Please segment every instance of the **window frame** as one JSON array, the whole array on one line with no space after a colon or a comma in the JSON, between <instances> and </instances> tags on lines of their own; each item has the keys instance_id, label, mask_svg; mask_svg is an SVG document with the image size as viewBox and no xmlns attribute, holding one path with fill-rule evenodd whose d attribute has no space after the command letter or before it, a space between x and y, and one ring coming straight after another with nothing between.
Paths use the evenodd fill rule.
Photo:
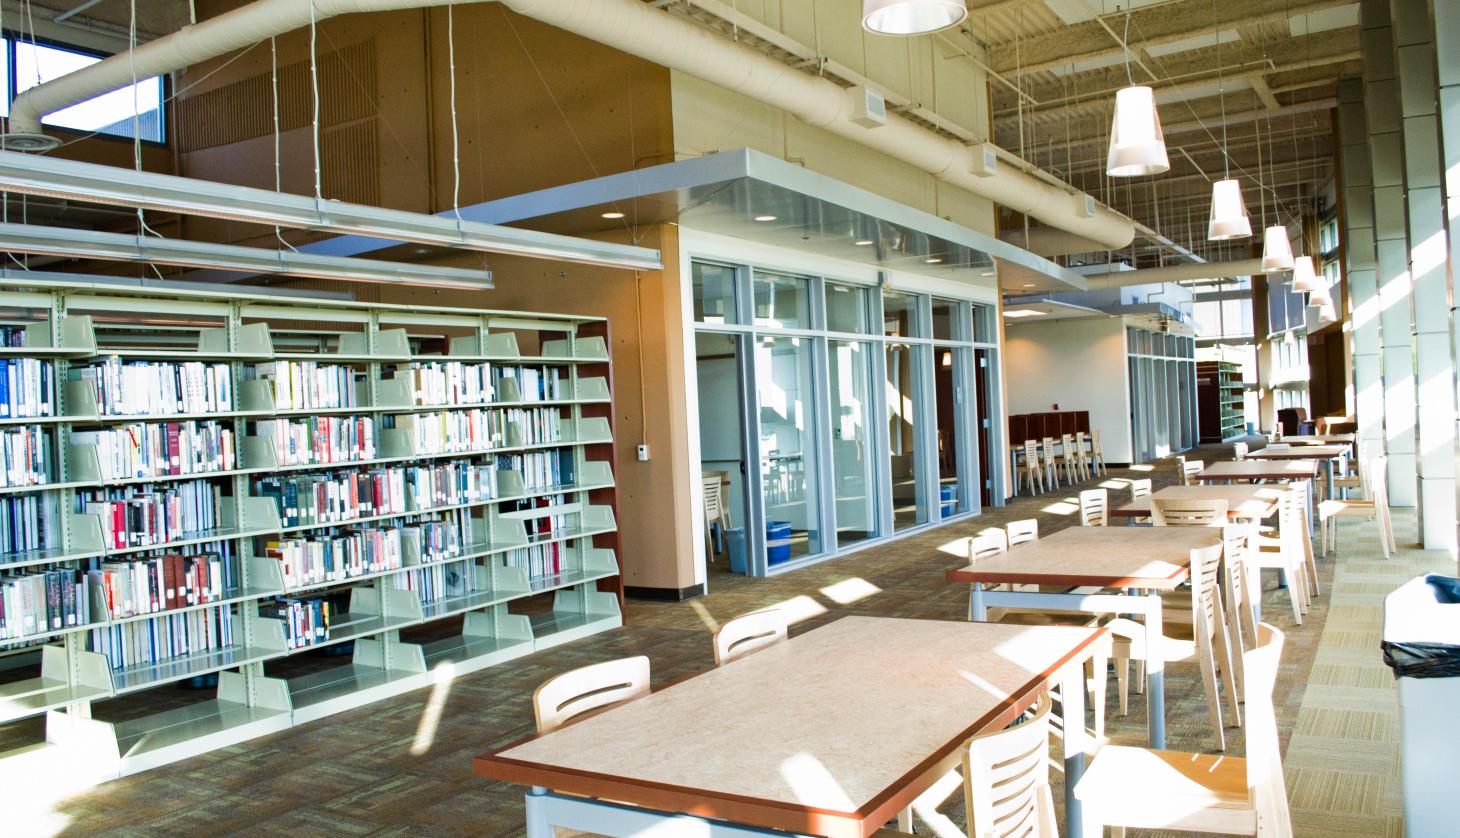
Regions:
<instances>
[{"instance_id":1,"label":"window frame","mask_svg":"<svg viewBox=\"0 0 1460 838\"><path fill-rule=\"evenodd\" d=\"M19 95L17 71L17 45L23 43L103 60L122 53L107 53L96 49L20 32L7 27L0 31L0 38L3 38L7 73L5 96L6 118L15 99ZM158 103L160 139L140 138L142 144L157 148L170 148L172 86L170 74L162 74L155 77L159 79L159 98ZM77 139L103 138L107 140L132 143L134 138L97 129L79 129L50 123L43 117L41 121L45 129L73 136Z\"/></svg>"}]
</instances>

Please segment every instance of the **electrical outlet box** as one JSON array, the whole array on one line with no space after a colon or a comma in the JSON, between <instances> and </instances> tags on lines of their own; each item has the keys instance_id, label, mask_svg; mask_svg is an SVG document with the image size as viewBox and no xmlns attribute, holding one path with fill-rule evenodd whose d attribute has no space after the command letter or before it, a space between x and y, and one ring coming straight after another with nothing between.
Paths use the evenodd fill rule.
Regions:
<instances>
[{"instance_id":1,"label":"electrical outlet box","mask_svg":"<svg viewBox=\"0 0 1460 838\"><path fill-rule=\"evenodd\" d=\"M647 462L650 458L650 450L648 444L639 444L637 447L637 460L641 462Z\"/></svg>"}]
</instances>

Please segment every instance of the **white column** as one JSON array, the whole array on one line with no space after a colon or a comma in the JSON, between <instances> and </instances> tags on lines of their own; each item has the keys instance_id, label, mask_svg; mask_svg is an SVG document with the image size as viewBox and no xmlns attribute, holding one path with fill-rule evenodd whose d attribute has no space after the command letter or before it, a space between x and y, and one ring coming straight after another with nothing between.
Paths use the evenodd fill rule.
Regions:
<instances>
[{"instance_id":1,"label":"white column","mask_svg":"<svg viewBox=\"0 0 1460 838\"><path fill-rule=\"evenodd\" d=\"M1385 453L1388 458L1389 498L1392 506L1413 507L1418 502L1415 439L1415 388L1412 325L1412 282L1409 274L1400 107L1388 0L1364 0L1361 9L1361 46L1364 65L1365 103L1372 171L1384 411Z\"/></svg>"},{"instance_id":2,"label":"white column","mask_svg":"<svg viewBox=\"0 0 1460 838\"><path fill-rule=\"evenodd\" d=\"M1431 17L1426 4L1402 0L1390 0L1402 126L1409 271L1413 292L1414 367L1417 372L1417 452L1419 531L1425 549L1456 550L1455 440L1456 399L1448 273L1448 245L1441 182L1435 48Z\"/></svg>"},{"instance_id":3,"label":"white column","mask_svg":"<svg viewBox=\"0 0 1460 838\"><path fill-rule=\"evenodd\" d=\"M1357 433L1366 450L1376 455L1383 451L1383 389L1381 372L1377 282L1372 195L1372 179L1364 101L1364 84L1360 78L1340 80L1338 88L1338 118L1341 148L1341 179L1345 229L1345 274L1351 313L1351 333Z\"/></svg>"},{"instance_id":4,"label":"white column","mask_svg":"<svg viewBox=\"0 0 1460 838\"><path fill-rule=\"evenodd\" d=\"M1451 219L1448 232L1448 266L1453 276L1453 258L1460 250L1460 0L1433 0L1436 65L1439 88L1438 94L1443 175L1442 181L1447 207L1447 217ZM1451 310L1452 328L1451 335L1453 358L1460 358L1460 329L1455 329Z\"/></svg>"}]
</instances>

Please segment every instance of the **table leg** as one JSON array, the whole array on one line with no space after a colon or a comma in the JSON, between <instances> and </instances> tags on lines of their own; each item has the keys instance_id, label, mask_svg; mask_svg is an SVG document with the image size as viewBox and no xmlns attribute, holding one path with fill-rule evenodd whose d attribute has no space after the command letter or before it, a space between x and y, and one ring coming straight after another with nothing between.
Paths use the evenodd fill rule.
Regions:
<instances>
[{"instance_id":1,"label":"table leg","mask_svg":"<svg viewBox=\"0 0 1460 838\"><path fill-rule=\"evenodd\" d=\"M526 838L555 838L555 830L549 821L548 812L548 798L546 789L539 787L533 787L525 797L526 819Z\"/></svg>"},{"instance_id":2,"label":"table leg","mask_svg":"<svg viewBox=\"0 0 1460 838\"><path fill-rule=\"evenodd\" d=\"M1326 499L1333 499L1335 491L1334 470L1334 458L1327 458L1323 462L1326 486Z\"/></svg>"},{"instance_id":3,"label":"table leg","mask_svg":"<svg viewBox=\"0 0 1460 838\"><path fill-rule=\"evenodd\" d=\"M1086 747L1085 705L1086 685L1085 667L1082 662L1066 668L1061 681L1061 698L1063 718L1063 755L1065 770L1064 784L1065 806L1065 835L1069 838L1078 838L1084 834L1080 802L1075 796L1075 789L1085 769Z\"/></svg>"},{"instance_id":4,"label":"table leg","mask_svg":"<svg viewBox=\"0 0 1460 838\"><path fill-rule=\"evenodd\" d=\"M985 621L987 618L987 611L984 601L983 595L984 591L982 583L972 583L970 588L969 621Z\"/></svg>"},{"instance_id":5,"label":"table leg","mask_svg":"<svg viewBox=\"0 0 1460 838\"><path fill-rule=\"evenodd\" d=\"M1012 497L1017 497L1019 494L1019 487L1022 477L1021 473L1018 466L1018 458L1012 446L1010 449L1010 474L1012 478Z\"/></svg>"},{"instance_id":6,"label":"table leg","mask_svg":"<svg viewBox=\"0 0 1460 838\"><path fill-rule=\"evenodd\" d=\"M1165 748L1164 691L1164 661L1160 652L1163 646L1162 601L1158 591L1152 590L1147 593L1145 606L1147 690L1148 733L1150 747L1159 750Z\"/></svg>"}]
</instances>

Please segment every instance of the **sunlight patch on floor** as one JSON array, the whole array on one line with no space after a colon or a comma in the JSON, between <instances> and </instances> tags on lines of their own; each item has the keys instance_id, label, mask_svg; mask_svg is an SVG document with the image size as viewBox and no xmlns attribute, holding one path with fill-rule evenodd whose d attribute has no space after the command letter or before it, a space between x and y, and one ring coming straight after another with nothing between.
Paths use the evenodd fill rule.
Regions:
<instances>
[{"instance_id":1,"label":"sunlight patch on floor","mask_svg":"<svg viewBox=\"0 0 1460 838\"><path fill-rule=\"evenodd\" d=\"M829 599L840 605L849 605L882 592L880 588L866 580L859 577L854 577L837 582L820 589L821 593Z\"/></svg>"}]
</instances>

